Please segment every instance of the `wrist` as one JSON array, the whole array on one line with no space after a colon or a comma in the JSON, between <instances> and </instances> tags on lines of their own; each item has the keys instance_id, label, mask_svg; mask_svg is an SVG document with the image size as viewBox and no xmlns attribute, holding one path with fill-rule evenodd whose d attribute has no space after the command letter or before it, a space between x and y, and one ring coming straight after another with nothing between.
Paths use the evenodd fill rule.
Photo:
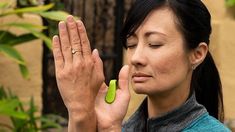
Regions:
<instances>
[{"instance_id":1,"label":"wrist","mask_svg":"<svg viewBox=\"0 0 235 132\"><path fill-rule=\"evenodd\" d=\"M113 124L109 126L101 128L98 128L98 131L101 132L121 132L122 127L121 123L116 123L118 124Z\"/></svg>"},{"instance_id":2,"label":"wrist","mask_svg":"<svg viewBox=\"0 0 235 132\"><path fill-rule=\"evenodd\" d=\"M69 119L69 120L74 121L80 123L78 122L82 122L90 120L96 119L96 115L95 111L91 109L92 110L76 110L78 111L72 110L68 111Z\"/></svg>"},{"instance_id":3,"label":"wrist","mask_svg":"<svg viewBox=\"0 0 235 132\"><path fill-rule=\"evenodd\" d=\"M94 103L92 104L88 103L84 104L73 102L74 103L70 103L67 107L68 112L69 116L69 118L76 120L85 120L83 119L94 117L95 114L96 116L95 112L95 108Z\"/></svg>"},{"instance_id":4,"label":"wrist","mask_svg":"<svg viewBox=\"0 0 235 132\"><path fill-rule=\"evenodd\" d=\"M92 132L96 131L96 115L94 111L90 111L86 112L82 111L83 112L76 111L78 112L69 112L69 117L68 132L75 132L83 130L83 131L86 130L88 132Z\"/></svg>"}]
</instances>

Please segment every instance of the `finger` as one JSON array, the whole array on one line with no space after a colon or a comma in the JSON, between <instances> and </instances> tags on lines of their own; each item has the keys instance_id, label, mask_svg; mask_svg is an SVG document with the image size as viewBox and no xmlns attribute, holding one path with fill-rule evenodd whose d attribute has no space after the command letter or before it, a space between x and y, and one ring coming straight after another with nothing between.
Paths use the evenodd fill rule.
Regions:
<instances>
[{"instance_id":1,"label":"finger","mask_svg":"<svg viewBox=\"0 0 235 132\"><path fill-rule=\"evenodd\" d=\"M65 22L61 21L63 22L59 22L59 34L61 47L62 53L64 58L65 66L67 65L71 65L72 61L71 45L70 44L69 40L69 36L66 26Z\"/></svg>"},{"instance_id":2,"label":"finger","mask_svg":"<svg viewBox=\"0 0 235 132\"><path fill-rule=\"evenodd\" d=\"M108 87L105 83L104 81L103 84L102 84L96 97L96 104L100 104L100 103L104 102L105 97L108 90Z\"/></svg>"},{"instance_id":3,"label":"finger","mask_svg":"<svg viewBox=\"0 0 235 132\"><path fill-rule=\"evenodd\" d=\"M129 76L129 67L130 66L126 65L124 66L123 66L119 73L119 75L118 86L120 90L127 91L129 94L129 80L128 82L129 78L128 80Z\"/></svg>"},{"instance_id":4,"label":"finger","mask_svg":"<svg viewBox=\"0 0 235 132\"><path fill-rule=\"evenodd\" d=\"M52 43L53 43L52 47L53 45L52 49L53 47L53 53L55 64L56 71L58 71L62 69L63 69L64 63L63 55L61 51L61 47L59 38L56 34L53 38Z\"/></svg>"},{"instance_id":5,"label":"finger","mask_svg":"<svg viewBox=\"0 0 235 132\"><path fill-rule=\"evenodd\" d=\"M70 15L67 18L67 25L69 33L69 38L71 45L72 49L76 50L77 51L76 54L73 55L73 60L76 60L76 57L81 57L82 53L81 52L81 47L80 40L78 32L78 28L77 27L76 22L73 17L74 16Z\"/></svg>"},{"instance_id":6,"label":"finger","mask_svg":"<svg viewBox=\"0 0 235 132\"><path fill-rule=\"evenodd\" d=\"M97 49L94 49L92 53L92 59L94 63L94 70L98 75L97 79L98 78L100 81L101 79L103 83L105 80L103 68L103 63L100 57Z\"/></svg>"},{"instance_id":7,"label":"finger","mask_svg":"<svg viewBox=\"0 0 235 132\"><path fill-rule=\"evenodd\" d=\"M92 53L93 59L95 63L95 68L96 72L101 74L102 77L104 77L104 76L103 72L104 74L103 69L103 63L100 57L97 49L94 49Z\"/></svg>"},{"instance_id":8,"label":"finger","mask_svg":"<svg viewBox=\"0 0 235 132\"><path fill-rule=\"evenodd\" d=\"M90 43L88 38L84 24L83 25L82 21L78 20L80 21L77 21L77 25L79 33L79 34L81 41L82 53L84 58L90 57L91 53Z\"/></svg>"},{"instance_id":9,"label":"finger","mask_svg":"<svg viewBox=\"0 0 235 132\"><path fill-rule=\"evenodd\" d=\"M107 91L108 91L108 87L105 83L104 81L99 90L99 92L98 94L103 94L101 95L105 96Z\"/></svg>"}]
</instances>

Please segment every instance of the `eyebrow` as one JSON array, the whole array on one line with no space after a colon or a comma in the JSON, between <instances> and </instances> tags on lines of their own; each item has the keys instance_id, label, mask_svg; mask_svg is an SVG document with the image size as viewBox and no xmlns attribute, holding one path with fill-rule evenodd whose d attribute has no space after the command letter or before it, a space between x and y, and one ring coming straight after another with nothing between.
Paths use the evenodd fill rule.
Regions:
<instances>
[{"instance_id":1,"label":"eyebrow","mask_svg":"<svg viewBox=\"0 0 235 132\"><path fill-rule=\"evenodd\" d=\"M165 37L168 36L166 34L158 31L147 31L147 32L143 34L145 35L143 36L148 37L153 34L158 34ZM127 38L133 37L137 37L137 35L135 33L130 36Z\"/></svg>"},{"instance_id":2,"label":"eyebrow","mask_svg":"<svg viewBox=\"0 0 235 132\"><path fill-rule=\"evenodd\" d=\"M145 33L144 36L148 37L153 34L158 34L162 36L167 36L167 35L161 32L155 31L149 31Z\"/></svg>"}]
</instances>

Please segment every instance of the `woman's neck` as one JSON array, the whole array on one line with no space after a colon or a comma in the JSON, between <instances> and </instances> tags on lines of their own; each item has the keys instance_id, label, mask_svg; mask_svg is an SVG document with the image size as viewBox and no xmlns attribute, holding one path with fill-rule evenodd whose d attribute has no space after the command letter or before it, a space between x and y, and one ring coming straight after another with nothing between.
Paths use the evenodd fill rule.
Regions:
<instances>
[{"instance_id":1,"label":"woman's neck","mask_svg":"<svg viewBox=\"0 0 235 132\"><path fill-rule=\"evenodd\" d=\"M187 87L187 88L176 89L169 91L165 93L163 93L156 95L149 95L148 98L148 117L151 118L159 117L160 116L175 109L180 106L186 101L188 97L190 92L190 88Z\"/></svg>"}]
</instances>

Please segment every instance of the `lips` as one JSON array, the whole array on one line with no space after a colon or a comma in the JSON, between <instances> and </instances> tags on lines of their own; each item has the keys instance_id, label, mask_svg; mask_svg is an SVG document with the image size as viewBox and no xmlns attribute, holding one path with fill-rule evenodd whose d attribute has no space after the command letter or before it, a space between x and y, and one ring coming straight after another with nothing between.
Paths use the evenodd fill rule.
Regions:
<instances>
[{"instance_id":1,"label":"lips","mask_svg":"<svg viewBox=\"0 0 235 132\"><path fill-rule=\"evenodd\" d=\"M136 72L132 75L132 79L134 83L141 83L145 82L153 76L140 72Z\"/></svg>"}]
</instances>

